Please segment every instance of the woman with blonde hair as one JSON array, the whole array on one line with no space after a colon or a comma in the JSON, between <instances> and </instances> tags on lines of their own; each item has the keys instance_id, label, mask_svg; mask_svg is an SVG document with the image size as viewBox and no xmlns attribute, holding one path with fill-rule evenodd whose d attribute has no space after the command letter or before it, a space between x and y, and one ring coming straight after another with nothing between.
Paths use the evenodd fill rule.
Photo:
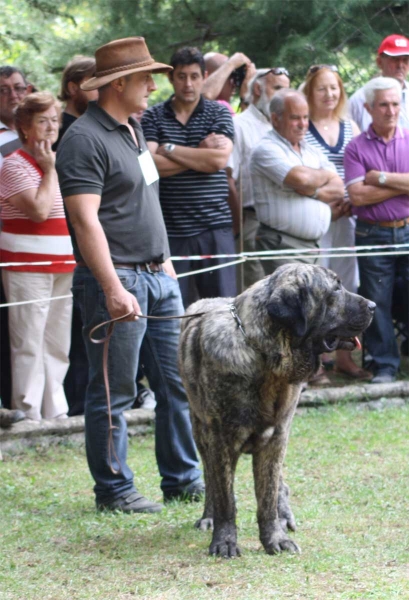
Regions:
<instances>
[{"instance_id":1,"label":"woman with blonde hair","mask_svg":"<svg viewBox=\"0 0 409 600\"><path fill-rule=\"evenodd\" d=\"M47 91L27 95L17 107L15 114L15 124L23 147L6 158L0 176L0 200L2 227L0 240L1 262L12 263L2 269L2 278L7 301L14 304L9 310L12 382L12 406L25 412L27 418L34 420L66 417L68 408L63 388L64 377L67 371L72 307L71 289L73 265L66 262L74 260L55 165L55 155L51 147L58 137L61 109L57 100ZM50 301L54 296L63 298Z\"/></svg>"},{"instance_id":2,"label":"woman with blonde hair","mask_svg":"<svg viewBox=\"0 0 409 600\"><path fill-rule=\"evenodd\" d=\"M347 96L336 66L335 65L313 65L308 71L303 91L308 101L310 119L305 141L321 150L336 167L338 175L344 180L344 171L343 160L345 148L351 139L360 133L358 127L352 120L345 118L345 112L347 101ZM329 231L321 238L320 247L324 248L351 247L355 245L355 221L351 214L351 206L346 192L344 201L331 207L333 216ZM358 274L357 261L355 257L334 257L320 259L320 264L337 272L347 290L356 293L358 284ZM362 380L371 379L371 374L356 365L349 351L345 350L337 350L334 370L353 379Z\"/></svg>"}]
</instances>

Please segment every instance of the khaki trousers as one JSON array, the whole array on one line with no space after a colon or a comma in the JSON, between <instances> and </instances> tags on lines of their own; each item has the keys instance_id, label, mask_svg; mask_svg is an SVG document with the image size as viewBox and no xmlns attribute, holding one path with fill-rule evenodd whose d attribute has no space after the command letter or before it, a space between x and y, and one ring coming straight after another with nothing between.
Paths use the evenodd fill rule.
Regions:
<instances>
[{"instance_id":1,"label":"khaki trousers","mask_svg":"<svg viewBox=\"0 0 409 600\"><path fill-rule=\"evenodd\" d=\"M9 307L9 318L12 384L12 408L25 411L27 418L37 420L55 418L67 413L68 408L63 388L63 382L68 368L72 311L72 298L68 298ZM72 273L58 274L48 273L14 272L2 269L2 278L7 302L14 302L55 297L69 294L72 282Z\"/></svg>"},{"instance_id":2,"label":"khaki trousers","mask_svg":"<svg viewBox=\"0 0 409 600\"><path fill-rule=\"evenodd\" d=\"M273 229L261 223L256 238L256 251L297 250L302 250L320 248L317 241L304 240ZM318 258L305 254L299 255L301 258L293 258L288 255L284 254L275 260L260 260L266 275L270 275L281 265L292 263L298 263L317 264Z\"/></svg>"},{"instance_id":3,"label":"khaki trousers","mask_svg":"<svg viewBox=\"0 0 409 600\"><path fill-rule=\"evenodd\" d=\"M239 292L243 291L264 277L264 271L261 262L257 259L250 259L238 266L237 271L239 276L238 287ZM255 211L244 207L243 212L243 248L244 252L256 252L256 235L260 224L257 218ZM236 252L240 252L240 240L236 240ZM241 284L243 279L243 290Z\"/></svg>"}]
</instances>

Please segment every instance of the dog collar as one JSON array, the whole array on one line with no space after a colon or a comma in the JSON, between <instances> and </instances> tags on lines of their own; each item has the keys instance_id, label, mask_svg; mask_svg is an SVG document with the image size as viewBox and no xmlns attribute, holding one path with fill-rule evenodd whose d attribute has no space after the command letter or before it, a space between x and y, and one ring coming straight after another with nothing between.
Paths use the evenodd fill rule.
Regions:
<instances>
[{"instance_id":1,"label":"dog collar","mask_svg":"<svg viewBox=\"0 0 409 600\"><path fill-rule=\"evenodd\" d=\"M237 312L237 310L233 302L229 306L230 312L232 316L236 322L239 329L245 338L247 338L246 332L245 331L241 320Z\"/></svg>"}]
</instances>

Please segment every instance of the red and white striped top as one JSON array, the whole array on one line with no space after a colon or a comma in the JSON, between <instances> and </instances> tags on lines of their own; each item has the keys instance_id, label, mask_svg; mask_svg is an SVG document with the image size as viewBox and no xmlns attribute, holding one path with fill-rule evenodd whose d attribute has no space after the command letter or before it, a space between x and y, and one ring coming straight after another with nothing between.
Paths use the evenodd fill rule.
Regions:
<instances>
[{"instance_id":1,"label":"red and white striped top","mask_svg":"<svg viewBox=\"0 0 409 600\"><path fill-rule=\"evenodd\" d=\"M73 261L72 247L65 217L61 193L58 187L54 205L47 220L36 224L7 200L11 197L28 189L38 189L44 174L34 158L22 150L18 150L5 159L0 174L0 209L1 223L0 246L0 259L1 263L12 262L37 262L50 261L54 264L40 266L36 265L10 266L2 268L14 271L47 272L59 273L70 272L75 268L73 264L62 264L66 261Z\"/></svg>"}]
</instances>

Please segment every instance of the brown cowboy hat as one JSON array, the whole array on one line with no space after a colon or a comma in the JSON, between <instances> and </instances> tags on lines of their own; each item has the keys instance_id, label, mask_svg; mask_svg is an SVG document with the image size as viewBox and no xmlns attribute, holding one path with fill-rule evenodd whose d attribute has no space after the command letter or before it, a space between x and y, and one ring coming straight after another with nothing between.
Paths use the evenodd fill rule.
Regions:
<instances>
[{"instance_id":1,"label":"brown cowboy hat","mask_svg":"<svg viewBox=\"0 0 409 600\"><path fill-rule=\"evenodd\" d=\"M171 71L172 67L168 65L156 62L150 54L143 37L131 37L129 38L115 40L98 48L95 53L96 63L96 71L95 76L83 83L80 88L86 91L91 91L99 88L122 76L125 76L137 72L149 71L158 73Z\"/></svg>"}]
</instances>

